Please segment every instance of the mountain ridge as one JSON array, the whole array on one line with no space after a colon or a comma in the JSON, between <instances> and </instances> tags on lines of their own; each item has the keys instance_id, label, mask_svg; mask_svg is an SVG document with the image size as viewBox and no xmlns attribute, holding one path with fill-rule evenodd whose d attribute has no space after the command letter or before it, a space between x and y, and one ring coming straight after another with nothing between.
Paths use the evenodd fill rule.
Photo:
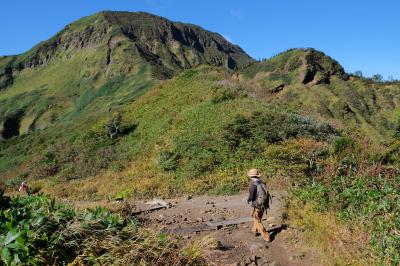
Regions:
<instances>
[{"instance_id":1,"label":"mountain ridge","mask_svg":"<svg viewBox=\"0 0 400 266\"><path fill-rule=\"evenodd\" d=\"M249 64L253 59L244 52L241 48L226 41L221 35L204 30L200 27L172 21L147 13L113 12L101 12L94 15L82 18L70 24L51 38L38 44L28 51L20 55L1 57L0 62L0 129L4 138L20 135L38 129L42 129L60 121L82 117L84 113L107 113L111 107L117 108L131 101L162 80L168 79L183 70L203 64L217 66L233 70Z\"/></svg>"},{"instance_id":2,"label":"mountain ridge","mask_svg":"<svg viewBox=\"0 0 400 266\"><path fill-rule=\"evenodd\" d=\"M62 30L47 40L40 43L25 53L0 58L0 90L12 84L14 73L19 72L27 68L32 68L46 65L62 53L72 50L107 44L109 50L104 64L110 64L112 59L112 50L125 41L132 41L134 45L125 49L132 49L126 56L131 56L136 52L141 59L159 69L156 76L162 79L169 78L177 71L195 66L203 63L233 69L247 64L253 60L239 46L231 44L219 34L207 31L200 27L179 22L173 22L158 16L143 12L119 12L103 11L91 16L85 17L69 24Z\"/></svg>"}]
</instances>

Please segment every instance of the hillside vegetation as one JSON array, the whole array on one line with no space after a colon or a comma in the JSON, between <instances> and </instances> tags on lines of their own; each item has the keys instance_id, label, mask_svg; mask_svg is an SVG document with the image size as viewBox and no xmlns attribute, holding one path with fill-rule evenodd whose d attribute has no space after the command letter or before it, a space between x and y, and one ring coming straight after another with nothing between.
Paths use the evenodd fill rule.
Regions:
<instances>
[{"instance_id":1,"label":"hillside vegetation","mask_svg":"<svg viewBox=\"0 0 400 266\"><path fill-rule=\"evenodd\" d=\"M347 74L337 61L314 49L292 49L267 60L255 62L238 47L229 43L217 34L206 31L196 26L173 22L145 13L105 12L74 22L54 37L22 55L0 58L0 174L7 192L15 191L20 182L28 180L32 192L42 192L61 198L95 200L99 199L169 197L192 193L232 194L244 189L247 184L246 170L255 167L261 170L272 186L292 191L288 206L289 220L298 224L312 235L327 235L320 229L328 226L325 220L319 228L314 217L332 216L339 225L367 235L358 251L370 246L373 250L366 255L371 261L395 265L400 259L400 227L399 184L400 128L398 112L400 84L376 82ZM34 260L40 255L30 254ZM322 237L318 245L327 239Z\"/></svg>"},{"instance_id":2,"label":"hillside vegetation","mask_svg":"<svg viewBox=\"0 0 400 266\"><path fill-rule=\"evenodd\" d=\"M1 251L0 256L2 265L93 265L106 264L121 265L125 264L132 265L199 265L203 264L202 259L197 254L196 247L187 246L187 247L178 246L179 242L163 234L149 231L142 227L136 219L128 214L112 213L105 209L100 207L83 211L76 210L70 206L64 205L45 195L37 195L11 199L3 196L3 191L0 191L0 239Z\"/></svg>"},{"instance_id":3,"label":"hillside vegetation","mask_svg":"<svg viewBox=\"0 0 400 266\"><path fill-rule=\"evenodd\" d=\"M0 58L0 138L5 139L52 126L54 124L77 120L81 123L95 114L106 113L111 108L117 108L131 102L161 80L170 78L182 70L202 64L206 64L233 69L242 67L252 61L250 57L238 47L228 42L218 34L206 31L197 26L169 21L163 18L145 13L111 12L103 12L80 20L69 25L52 38L36 46L24 54Z\"/></svg>"},{"instance_id":4,"label":"hillside vegetation","mask_svg":"<svg viewBox=\"0 0 400 266\"><path fill-rule=\"evenodd\" d=\"M321 121L328 121L337 127L350 132L356 131L372 140L379 142L386 141L395 135L398 127L400 83L380 83L346 74L338 62L322 53L313 49L292 49L265 61L255 63L241 72L239 78L245 81L250 91L258 98L263 99L276 105L290 106L304 114L312 116Z\"/></svg>"}]
</instances>

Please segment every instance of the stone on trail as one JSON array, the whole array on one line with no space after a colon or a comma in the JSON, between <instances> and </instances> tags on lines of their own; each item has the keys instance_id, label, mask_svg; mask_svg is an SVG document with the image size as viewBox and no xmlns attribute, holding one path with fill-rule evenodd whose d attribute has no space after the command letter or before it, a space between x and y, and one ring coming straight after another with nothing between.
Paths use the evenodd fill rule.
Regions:
<instances>
[{"instance_id":1,"label":"stone on trail","mask_svg":"<svg viewBox=\"0 0 400 266\"><path fill-rule=\"evenodd\" d=\"M265 245L259 243L257 244L252 244L249 249L250 249L250 252L254 254L254 253L257 254L260 252L264 251L265 247ZM253 257L256 255L251 256Z\"/></svg>"},{"instance_id":2,"label":"stone on trail","mask_svg":"<svg viewBox=\"0 0 400 266\"><path fill-rule=\"evenodd\" d=\"M150 205L158 205L163 207L168 208L172 207L172 204L165 201L164 200L156 198L151 201L146 202L145 204Z\"/></svg>"}]
</instances>

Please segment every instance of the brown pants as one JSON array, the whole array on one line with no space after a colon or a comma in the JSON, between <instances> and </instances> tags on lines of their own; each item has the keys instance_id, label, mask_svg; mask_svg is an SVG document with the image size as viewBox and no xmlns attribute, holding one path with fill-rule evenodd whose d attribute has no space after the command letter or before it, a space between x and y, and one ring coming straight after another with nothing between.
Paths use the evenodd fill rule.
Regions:
<instances>
[{"instance_id":1,"label":"brown pants","mask_svg":"<svg viewBox=\"0 0 400 266\"><path fill-rule=\"evenodd\" d=\"M254 207L252 216L253 218L253 223L252 232L256 235L258 231L260 233L262 238L266 241L270 241L269 235L262 223L262 219L264 212L264 210L263 210L255 208Z\"/></svg>"}]
</instances>

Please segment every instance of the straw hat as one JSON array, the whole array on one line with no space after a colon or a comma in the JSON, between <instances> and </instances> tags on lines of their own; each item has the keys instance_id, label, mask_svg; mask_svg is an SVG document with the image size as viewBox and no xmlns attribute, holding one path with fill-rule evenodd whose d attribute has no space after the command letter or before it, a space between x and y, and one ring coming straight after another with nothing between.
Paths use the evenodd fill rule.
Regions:
<instances>
[{"instance_id":1,"label":"straw hat","mask_svg":"<svg viewBox=\"0 0 400 266\"><path fill-rule=\"evenodd\" d=\"M260 172L256 169L250 169L247 174L249 177L259 177L261 176Z\"/></svg>"}]
</instances>

